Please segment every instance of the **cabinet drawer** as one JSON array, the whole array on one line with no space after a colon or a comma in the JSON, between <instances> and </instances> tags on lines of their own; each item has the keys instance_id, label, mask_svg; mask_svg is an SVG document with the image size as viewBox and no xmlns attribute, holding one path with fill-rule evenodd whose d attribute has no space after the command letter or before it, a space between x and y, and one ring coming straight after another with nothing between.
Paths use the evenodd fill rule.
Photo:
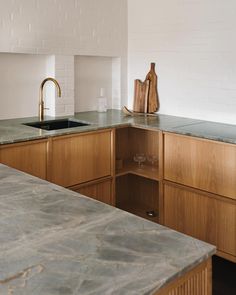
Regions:
<instances>
[{"instance_id":1,"label":"cabinet drawer","mask_svg":"<svg viewBox=\"0 0 236 295\"><path fill-rule=\"evenodd\" d=\"M217 250L221 251L233 256L236 261L236 203L233 199L231 202L227 202L222 199L217 199L213 197L187 190L178 186L164 184L164 225L184 233L213 244L217 246Z\"/></svg>"},{"instance_id":2,"label":"cabinet drawer","mask_svg":"<svg viewBox=\"0 0 236 295\"><path fill-rule=\"evenodd\" d=\"M112 180L110 179L96 183L88 184L81 186L71 187L70 189L77 192L89 197L108 204L112 205Z\"/></svg>"},{"instance_id":3,"label":"cabinet drawer","mask_svg":"<svg viewBox=\"0 0 236 295\"><path fill-rule=\"evenodd\" d=\"M32 141L24 143L12 144L4 145L0 147L0 162L11 167L30 174L46 180L47 162L47 140L41 140L39 141Z\"/></svg>"},{"instance_id":4,"label":"cabinet drawer","mask_svg":"<svg viewBox=\"0 0 236 295\"><path fill-rule=\"evenodd\" d=\"M164 138L164 179L189 186L231 198L236 199L236 146L234 145L217 142L208 140L204 140L191 137L165 133Z\"/></svg>"},{"instance_id":5,"label":"cabinet drawer","mask_svg":"<svg viewBox=\"0 0 236 295\"><path fill-rule=\"evenodd\" d=\"M49 180L57 184L67 187L97 179L111 175L111 132L109 129L108 131L89 133L72 136L69 136L53 138L51 143L50 174L50 178Z\"/></svg>"}]
</instances>

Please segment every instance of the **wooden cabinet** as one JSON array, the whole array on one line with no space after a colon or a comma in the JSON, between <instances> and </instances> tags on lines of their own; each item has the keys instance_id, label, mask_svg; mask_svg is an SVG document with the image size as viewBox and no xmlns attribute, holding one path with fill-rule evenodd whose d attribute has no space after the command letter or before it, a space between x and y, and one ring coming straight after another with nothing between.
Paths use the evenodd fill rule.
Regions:
<instances>
[{"instance_id":1,"label":"wooden cabinet","mask_svg":"<svg viewBox=\"0 0 236 295\"><path fill-rule=\"evenodd\" d=\"M233 200L220 197L212 194L200 192L196 190L182 187L182 186L171 184L164 184L164 224L169 227L184 233L213 244L217 246L218 254L224 257L236 262L236 202Z\"/></svg>"},{"instance_id":2,"label":"wooden cabinet","mask_svg":"<svg viewBox=\"0 0 236 295\"><path fill-rule=\"evenodd\" d=\"M116 179L115 183L116 193L115 198L117 207L124 210L153 221L158 222L159 218L159 182L161 177L162 157L162 133L158 131L129 127L116 129L116 160L115 175ZM133 160L136 153L142 153L146 158L145 162L140 166ZM150 155L154 160L150 162Z\"/></svg>"},{"instance_id":3,"label":"wooden cabinet","mask_svg":"<svg viewBox=\"0 0 236 295\"><path fill-rule=\"evenodd\" d=\"M159 222L159 182L154 180L138 176L134 174L127 174L116 178L116 207L139 216L150 220L155 222Z\"/></svg>"},{"instance_id":4,"label":"wooden cabinet","mask_svg":"<svg viewBox=\"0 0 236 295\"><path fill-rule=\"evenodd\" d=\"M51 139L50 146L50 168L49 181L53 182L62 186L67 187L90 181L104 177L110 176L112 172L112 133L110 129L105 131L100 131L88 133L83 133L74 135L55 137Z\"/></svg>"},{"instance_id":5,"label":"wooden cabinet","mask_svg":"<svg viewBox=\"0 0 236 295\"><path fill-rule=\"evenodd\" d=\"M107 179L105 180L93 183L81 185L80 186L70 187L71 190L75 191L84 195L92 198L102 202L106 203L110 205L113 205L112 192L112 179Z\"/></svg>"},{"instance_id":6,"label":"wooden cabinet","mask_svg":"<svg viewBox=\"0 0 236 295\"><path fill-rule=\"evenodd\" d=\"M116 175L119 176L124 175L130 173L151 179L156 180L160 180L160 175L159 173L162 162L161 151L162 145L162 141L161 132L144 129L129 127L124 128L120 128L116 129ZM137 162L134 161L134 155L141 153L147 158L140 169ZM150 160L148 162L149 156L155 157L152 164Z\"/></svg>"},{"instance_id":7,"label":"wooden cabinet","mask_svg":"<svg viewBox=\"0 0 236 295\"><path fill-rule=\"evenodd\" d=\"M204 261L197 266L190 270L186 273L176 278L158 291L152 294L155 295L212 295L212 262L210 257L207 261Z\"/></svg>"},{"instance_id":8,"label":"wooden cabinet","mask_svg":"<svg viewBox=\"0 0 236 295\"><path fill-rule=\"evenodd\" d=\"M32 141L21 143L13 144L9 144L0 146L0 162L9 166L30 174L46 180L47 174L47 140L35 140L37 141Z\"/></svg>"},{"instance_id":9,"label":"wooden cabinet","mask_svg":"<svg viewBox=\"0 0 236 295\"><path fill-rule=\"evenodd\" d=\"M220 195L236 199L236 146L234 145L214 141L167 133L165 133L164 138L164 178L171 181Z\"/></svg>"},{"instance_id":10,"label":"wooden cabinet","mask_svg":"<svg viewBox=\"0 0 236 295\"><path fill-rule=\"evenodd\" d=\"M9 166L28 173L43 179L45 179L65 187L75 186L78 191L84 194L110 204L114 203L113 198L111 181L113 174L113 131L109 129L100 131L55 137L49 139L30 141L14 144L9 144L0 146L0 162ZM96 179L99 183L95 184L93 183ZM77 186L84 183L87 185L81 186ZM99 182L100 180L104 180L104 182ZM110 177L109 181L106 177Z\"/></svg>"},{"instance_id":11,"label":"wooden cabinet","mask_svg":"<svg viewBox=\"0 0 236 295\"><path fill-rule=\"evenodd\" d=\"M236 160L236 145L169 133L164 133L164 176L165 182L169 184L164 186L163 203L164 225L165 225L205 241L215 244L219 255L232 261L236 262Z\"/></svg>"}]
</instances>

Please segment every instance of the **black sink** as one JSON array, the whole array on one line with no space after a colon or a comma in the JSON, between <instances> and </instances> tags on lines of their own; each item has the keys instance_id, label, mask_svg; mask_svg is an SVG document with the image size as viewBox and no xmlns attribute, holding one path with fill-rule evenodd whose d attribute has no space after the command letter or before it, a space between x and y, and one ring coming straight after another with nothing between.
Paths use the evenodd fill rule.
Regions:
<instances>
[{"instance_id":1,"label":"black sink","mask_svg":"<svg viewBox=\"0 0 236 295\"><path fill-rule=\"evenodd\" d=\"M77 121L73 121L69 119L59 119L57 120L43 121L27 123L22 124L25 125L41 129L46 130L56 130L69 128L86 126L90 125L89 123Z\"/></svg>"}]
</instances>

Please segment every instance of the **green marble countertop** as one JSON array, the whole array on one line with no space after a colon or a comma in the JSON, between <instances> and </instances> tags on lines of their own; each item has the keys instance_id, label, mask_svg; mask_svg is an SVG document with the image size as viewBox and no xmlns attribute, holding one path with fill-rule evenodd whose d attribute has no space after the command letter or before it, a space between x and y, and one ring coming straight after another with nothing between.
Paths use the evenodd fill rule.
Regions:
<instances>
[{"instance_id":1,"label":"green marble countertop","mask_svg":"<svg viewBox=\"0 0 236 295\"><path fill-rule=\"evenodd\" d=\"M99 113L95 111L77 113L73 116L69 116L72 120L76 120L90 123L90 126L77 127L52 131L43 130L28 126L23 125L23 123L35 122L39 119L36 117L24 118L18 119L0 120L0 144L14 143L31 140L47 138L49 137L77 133L86 132L109 128L113 128L121 126L130 126L171 132L203 138L236 144L236 125L225 124L200 120L186 118L159 114L155 117L149 116L135 116L133 117L124 115L122 111L118 110L109 110L105 113ZM53 117L47 117L46 120L53 120Z\"/></svg>"},{"instance_id":2,"label":"green marble countertop","mask_svg":"<svg viewBox=\"0 0 236 295\"><path fill-rule=\"evenodd\" d=\"M1 208L0 221L0 294L23 295L67 295L71 294L86 295L123 295L127 294L140 295L150 295L210 257L215 253L215 247L211 245L113 207L86 197L30 175L0 164L0 204Z\"/></svg>"}]
</instances>

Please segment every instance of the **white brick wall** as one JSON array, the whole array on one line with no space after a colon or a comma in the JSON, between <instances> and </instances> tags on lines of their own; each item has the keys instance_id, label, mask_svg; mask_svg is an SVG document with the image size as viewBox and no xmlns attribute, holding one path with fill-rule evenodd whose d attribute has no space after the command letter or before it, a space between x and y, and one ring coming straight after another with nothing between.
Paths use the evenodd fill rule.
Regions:
<instances>
[{"instance_id":1,"label":"white brick wall","mask_svg":"<svg viewBox=\"0 0 236 295\"><path fill-rule=\"evenodd\" d=\"M126 49L124 43L124 39L126 35L126 23L127 5L126 0L118 0L114 1L106 0L13 0L0 0L0 52L7 52L30 53L42 53L64 55L66 54L71 55L97 55L114 56L124 54Z\"/></svg>"},{"instance_id":2,"label":"white brick wall","mask_svg":"<svg viewBox=\"0 0 236 295\"><path fill-rule=\"evenodd\" d=\"M57 89L53 83L49 81L45 86L45 93L44 97L46 102L46 107L50 109L45 111L45 114L51 116L65 116L74 114L74 56L64 55L65 56L57 55L53 55L48 57L47 62L47 66L46 77L54 77L58 82L61 88L61 97L58 97Z\"/></svg>"},{"instance_id":3,"label":"white brick wall","mask_svg":"<svg viewBox=\"0 0 236 295\"><path fill-rule=\"evenodd\" d=\"M40 54L55 55L55 68L48 71L55 72L55 77L59 79L63 86L63 98L48 102L51 107L51 114L62 115L66 115L73 112L74 103L73 98L74 87L72 74L74 69L71 61L75 55L121 57L121 69L122 77L120 89L126 100L127 81L127 0L59 0L0 0L0 52Z\"/></svg>"},{"instance_id":4,"label":"white brick wall","mask_svg":"<svg viewBox=\"0 0 236 295\"><path fill-rule=\"evenodd\" d=\"M55 115L57 116L68 115L74 114L74 56L57 56L59 55L55 56L55 77L56 79L59 83L61 87L62 92L62 96L59 98L57 97L55 101L56 108L55 109Z\"/></svg>"},{"instance_id":5,"label":"white brick wall","mask_svg":"<svg viewBox=\"0 0 236 295\"><path fill-rule=\"evenodd\" d=\"M161 107L160 112L163 113L236 124L236 40L235 35L236 19L235 15L236 9L236 0L230 0L225 1L219 0L148 0L144 1L138 0L128 0L128 38L129 42L128 57L129 105L132 106L133 94L133 81L137 78L144 79L149 67L150 62L156 62L156 68L159 79L159 91Z\"/></svg>"}]
</instances>

